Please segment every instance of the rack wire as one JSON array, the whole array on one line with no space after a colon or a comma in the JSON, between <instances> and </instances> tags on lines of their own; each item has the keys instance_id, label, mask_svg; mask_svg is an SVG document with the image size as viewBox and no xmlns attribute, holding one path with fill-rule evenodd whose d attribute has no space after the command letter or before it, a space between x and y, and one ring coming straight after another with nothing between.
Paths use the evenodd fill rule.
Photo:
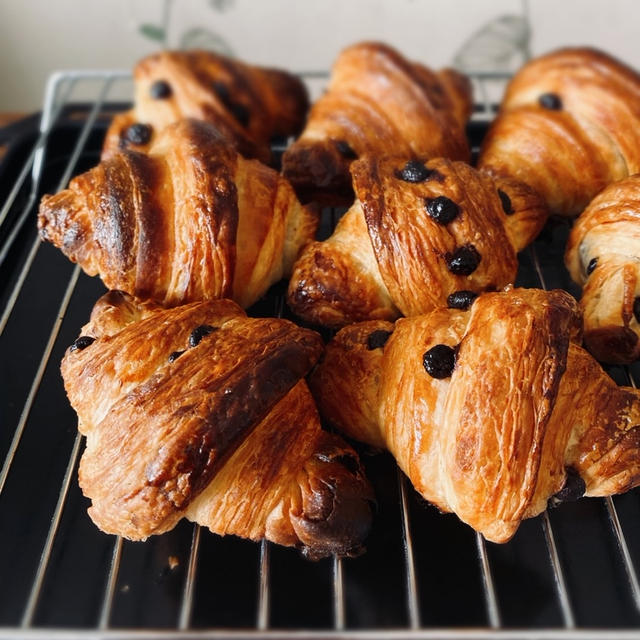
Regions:
<instances>
[{"instance_id":1,"label":"rack wire","mask_svg":"<svg viewBox=\"0 0 640 640\"><path fill-rule=\"evenodd\" d=\"M119 612L130 586L123 574L132 575L130 544L118 537L99 536L101 573L90 580L99 593L90 623L78 611L61 619L47 610L55 609L57 573L70 540L76 540L88 520L75 480L83 440L66 414L68 422L49 426L67 433L63 469L50 511L29 513L17 523L31 543L16 547L26 558L0 570L0 638L380 638L640 638L640 589L637 572L639 496L634 490L624 497L587 501L590 507L556 515L548 512L524 525L514 541L498 549L451 517L438 514L420 500L402 473L387 459L366 459L370 477L385 477L376 488L386 509L377 519L382 532L371 544L371 555L355 560L337 559L313 565L268 543L242 543L239 567L226 567L218 578L228 584L243 584L238 593L248 593L246 615L208 614L198 602L201 581L213 570L204 555L224 556L227 548L215 551L222 541L198 526L184 523L175 541L184 564L175 559L160 579L149 571L141 571L142 590L173 583L168 600L158 595L143 623ZM62 189L79 169L78 163L115 86L130 81L130 74L118 71L69 71L53 74L47 84L39 133L0 210L0 270L5 286L0 324L0 349L14 340L17 309L28 305L30 282L56 258L35 236L35 211L48 161L47 146L78 86L90 83L96 87L96 99L86 114L54 190ZM33 374L14 412L17 417L1 429L9 438L0 441L0 540L11 539L12 503L29 498L11 485L12 476L25 474L31 442L43 429L42 407L34 414L45 385L55 386L56 353L65 347L64 339L78 330L68 315L86 318L91 306L75 303L79 287L88 289L85 299L95 299L96 286L75 267L66 270L67 284L56 288L47 316L35 320L42 348L33 360ZM520 257L524 283L529 286L571 286L565 274L554 268L566 229L555 227ZM614 567L605 573L605 610L593 614L580 586L584 567L592 558L575 559L570 532L576 529L575 517L594 535L598 562ZM504 82L504 74L471 73L480 102L472 120L482 129L495 113L487 83ZM530 608L514 600L509 585L526 583L537 572L525 566L530 555L552 577L543 586L523 590L524 599L532 598ZM289 594L310 592L322 615L310 607L308 620L282 599L283 583L293 581ZM280 317L287 314L281 289L276 290L257 312ZM638 370L616 368L611 374L620 382L636 385ZM334 227L339 211L325 211L325 227ZM61 404L67 403L59 386L47 394ZM435 547L430 533L445 523L438 543ZM453 599L452 612L442 613L446 599ZM178 585L171 577L174 566L180 567ZM302 74L315 82L326 75ZM163 602L170 602L169 615L163 615ZM18 492L13 502L4 495ZM447 561L460 583L447 570ZM533 600L542 593L542 604Z\"/></svg>"}]
</instances>

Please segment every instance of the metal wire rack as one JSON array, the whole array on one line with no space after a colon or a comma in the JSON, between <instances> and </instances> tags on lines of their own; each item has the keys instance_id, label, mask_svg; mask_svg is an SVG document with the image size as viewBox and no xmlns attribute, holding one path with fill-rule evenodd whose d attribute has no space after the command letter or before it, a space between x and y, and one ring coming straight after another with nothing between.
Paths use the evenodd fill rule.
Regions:
<instances>
[{"instance_id":1,"label":"metal wire rack","mask_svg":"<svg viewBox=\"0 0 640 640\"><path fill-rule=\"evenodd\" d=\"M524 523L515 538L507 545L491 545L452 516L439 514L415 493L388 455L362 455L380 502L367 554L357 559L308 562L292 550L230 538L220 538L184 521L171 532L138 544L100 533L89 520L75 476L82 443L60 382L58 362L102 291L102 284L82 273L53 248L40 243L35 232L35 211L41 194L64 188L72 176L97 162L104 126L112 109L110 97L114 88L130 82L130 74L117 71L70 71L53 74L47 85L40 127L23 158L0 175L5 200L0 211L0 389L2 394L0 442L0 546L4 551L0 574L0 638L506 638L640 638L640 592L637 564L640 553L640 495L636 490L615 498L584 500L555 509ZM573 288L561 263L567 225L551 223L531 248L520 256L519 285ZM494 112L487 83L504 82L504 74L471 74L480 102L468 131L475 148ZM282 286L277 286L249 312L255 315L287 315ZM609 370L618 383L635 385L640 376L638 367ZM96 97L85 110L73 103L74 91L90 87ZM328 234L340 212L325 211L322 228ZM326 74L304 74L313 83Z\"/></svg>"}]
</instances>

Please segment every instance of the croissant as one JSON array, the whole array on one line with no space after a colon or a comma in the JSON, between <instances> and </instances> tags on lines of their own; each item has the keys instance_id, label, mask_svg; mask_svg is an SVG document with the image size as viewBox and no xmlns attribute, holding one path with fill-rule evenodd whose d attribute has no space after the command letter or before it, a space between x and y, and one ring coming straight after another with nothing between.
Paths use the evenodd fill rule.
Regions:
<instances>
[{"instance_id":1,"label":"croissant","mask_svg":"<svg viewBox=\"0 0 640 640\"><path fill-rule=\"evenodd\" d=\"M284 71L255 67L213 52L196 51L163 51L141 60L134 69L135 92L134 109L115 116L106 136L102 158L108 158L124 147L146 152L162 128L182 118L193 118L210 122L244 156L269 162L271 155L269 144L273 137L295 135L302 129L309 105L306 88L299 78Z\"/></svg>"},{"instance_id":2,"label":"croissant","mask_svg":"<svg viewBox=\"0 0 640 640\"><path fill-rule=\"evenodd\" d=\"M351 204L353 196L348 168L354 158L366 155L390 155L430 157L443 156L461 160L469 160L469 150L464 128L471 111L471 86L467 78L450 69L436 73L421 65L407 60L391 47L379 43L365 42L346 48L334 64L328 90L313 106L301 137L288 148L283 157L283 173L291 182L302 201L316 200L330 205Z\"/></svg>"},{"instance_id":3,"label":"croissant","mask_svg":"<svg viewBox=\"0 0 640 640\"><path fill-rule=\"evenodd\" d=\"M515 289L480 295L468 310L438 309L426 315L398 320L395 324L385 321L370 321L343 328L328 346L325 357L309 381L323 415L350 437L389 449L418 492L443 511L452 512L491 541L504 542L511 539L523 518L533 517L545 509L548 501L590 496L603 496L625 491L640 484L640 391L617 386L577 342L580 338L580 318L575 301L567 292Z\"/></svg>"},{"instance_id":4,"label":"croissant","mask_svg":"<svg viewBox=\"0 0 640 640\"><path fill-rule=\"evenodd\" d=\"M565 260L573 281L584 287L580 304L584 317L584 337L585 345L597 359L605 362L623 364L640 358L640 175L635 175L609 186L594 199L576 221L569 236Z\"/></svg>"},{"instance_id":5,"label":"croissant","mask_svg":"<svg viewBox=\"0 0 640 640\"><path fill-rule=\"evenodd\" d=\"M366 157L355 161L351 167L356 201L339 222L334 233L327 241L308 244L295 264L288 291L288 304L297 315L313 323L333 327L370 319L393 319L402 314L406 316L418 315L440 306L465 307L480 291L501 288L514 281L517 269L517 253L537 235L546 221L546 210L539 196L525 185L506 178L494 178L463 163L439 158L424 163L414 160Z\"/></svg>"},{"instance_id":6,"label":"croissant","mask_svg":"<svg viewBox=\"0 0 640 640\"><path fill-rule=\"evenodd\" d=\"M68 189L42 199L38 217L40 237L53 243L90 275L99 274L108 288L123 290L144 299L151 298L167 306L213 298L232 298L244 307L251 305L275 282L289 274L300 248L314 237L318 212L300 205L290 185L273 170L254 160L246 160L230 148L211 126L199 121L185 120L169 126L158 135L147 154L124 149L71 181Z\"/></svg>"},{"instance_id":7,"label":"croissant","mask_svg":"<svg viewBox=\"0 0 640 640\"><path fill-rule=\"evenodd\" d=\"M551 53L527 63L509 83L498 116L489 131L481 149L478 165L525 182L543 195L553 213L569 216L578 215L593 197L606 185L640 171L640 75L605 53L587 48L568 48Z\"/></svg>"},{"instance_id":8,"label":"croissant","mask_svg":"<svg viewBox=\"0 0 640 640\"><path fill-rule=\"evenodd\" d=\"M166 310L153 303L140 303L124 293L111 291L97 302L90 321L62 359L62 373L69 400L79 416L78 428L87 439L79 470L81 490L93 501L88 513L101 530L137 540L169 530L184 516L221 535L232 534L255 540L264 538L283 545L300 547L312 559L331 554L348 555L358 552L370 526L372 494L354 450L339 437L322 431L312 398L303 378L324 348L318 335L282 319L249 319L231 300L206 301Z\"/></svg>"}]
</instances>

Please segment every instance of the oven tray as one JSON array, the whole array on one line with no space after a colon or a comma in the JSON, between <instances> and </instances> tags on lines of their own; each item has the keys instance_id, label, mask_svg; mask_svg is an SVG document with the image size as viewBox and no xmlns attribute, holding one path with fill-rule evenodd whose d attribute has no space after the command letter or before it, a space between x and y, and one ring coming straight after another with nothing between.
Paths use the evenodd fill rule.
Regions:
<instances>
[{"instance_id":1,"label":"oven tray","mask_svg":"<svg viewBox=\"0 0 640 640\"><path fill-rule=\"evenodd\" d=\"M77 464L84 444L76 431L76 416L66 400L58 364L104 288L97 278L89 278L52 246L37 242L35 219L40 195L64 188L71 176L96 165L104 133L114 106L110 96L114 89L131 83L128 72L56 72L48 81L40 128L13 146L0 162L0 493L0 638L305 638L640 638L640 589L636 570L640 559L640 494L637 490L609 499L585 499L555 508L523 523L513 540L503 546L487 543L453 515L443 515L417 495L389 455L358 448L379 502L366 553L357 559L306 561L295 550L228 537L221 538L184 520L169 533L136 544L98 531L86 514L88 504L77 484ZM561 262L568 224L552 220L532 247L520 255L520 286L562 287L576 293ZM280 283L248 312L253 315L290 317ZM469 127L470 139L476 150L494 109L481 103ZM607 370L619 384L640 382L640 365L612 368ZM500 74L473 74L478 96L487 95L485 83L504 81ZM321 233L327 235L341 212L325 210ZM90 103L75 102L77 92L93 94Z\"/></svg>"}]
</instances>

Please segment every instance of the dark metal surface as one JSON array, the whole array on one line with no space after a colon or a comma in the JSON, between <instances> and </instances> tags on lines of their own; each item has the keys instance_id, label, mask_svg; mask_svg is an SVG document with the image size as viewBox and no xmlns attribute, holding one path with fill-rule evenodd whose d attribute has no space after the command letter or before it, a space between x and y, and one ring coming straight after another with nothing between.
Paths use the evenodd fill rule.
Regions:
<instances>
[{"instance_id":1,"label":"dark metal surface","mask_svg":"<svg viewBox=\"0 0 640 640\"><path fill-rule=\"evenodd\" d=\"M367 630L421 633L486 631L488 637L508 635L511 628L572 633L595 628L640 630L640 616L612 518L618 518L632 563L640 561L640 493L636 490L612 500L587 499L553 508L546 515L524 522L513 540L504 546L479 542L474 532L452 515L443 515L416 494L387 454L373 455L362 447L360 452L378 498L378 508L366 555L336 563L331 558L316 563L307 561L294 550L227 537L223 539L183 521L172 531L137 544L100 533L85 514L88 504L77 485L77 453L83 446L76 434L76 416L66 400L58 364L104 288L98 279L83 275L56 249L45 243L38 248L0 337L0 464L4 461L6 482L0 489L0 635L19 635L33 629L73 629L97 636L117 629L192 631L235 629L259 635L270 630L314 630L342 636ZM561 259L568 226L552 220L531 250L523 251L518 285L572 288ZM50 135L38 195L56 190L81 129L82 118L56 127ZM34 243L36 204L0 269L0 314L9 303L24 261ZM96 120L73 174L86 170L97 162L106 120ZM249 313L292 317L282 302L283 284L278 284ZM629 371L615 366L609 372L620 383L629 384ZM27 200L27 183L11 209L12 217ZM476 144L487 125L474 123L469 135ZM323 234L335 223L335 212L326 211ZM44 565L40 561L49 537L50 555ZM21 154L11 156L27 158L35 131ZM0 207L11 187L2 182ZM24 429L16 447L14 435L21 423ZM55 513L60 515L57 529L50 528ZM69 307L60 311L66 295ZM632 371L640 380L638 365Z\"/></svg>"}]
</instances>

